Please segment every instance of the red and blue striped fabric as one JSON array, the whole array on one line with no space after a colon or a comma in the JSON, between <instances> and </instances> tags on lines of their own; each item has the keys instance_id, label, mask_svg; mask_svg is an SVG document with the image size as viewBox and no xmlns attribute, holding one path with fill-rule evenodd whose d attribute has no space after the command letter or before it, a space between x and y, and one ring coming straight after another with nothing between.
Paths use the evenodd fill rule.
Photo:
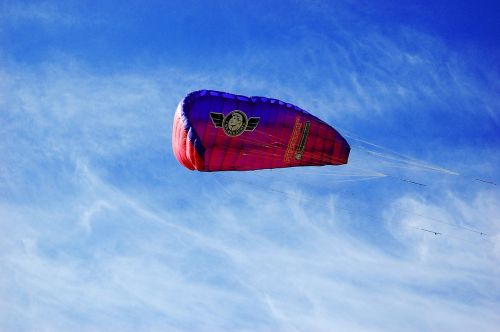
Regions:
<instances>
[{"instance_id":1,"label":"red and blue striped fabric","mask_svg":"<svg viewBox=\"0 0 500 332\"><path fill-rule=\"evenodd\" d=\"M188 169L202 171L242 171L302 166L338 165L347 163L350 150L349 144L337 131L325 122L294 105L275 99L260 97L249 97L222 92L207 90L191 92L180 102L174 117L172 137L173 151L178 161Z\"/></svg>"}]
</instances>

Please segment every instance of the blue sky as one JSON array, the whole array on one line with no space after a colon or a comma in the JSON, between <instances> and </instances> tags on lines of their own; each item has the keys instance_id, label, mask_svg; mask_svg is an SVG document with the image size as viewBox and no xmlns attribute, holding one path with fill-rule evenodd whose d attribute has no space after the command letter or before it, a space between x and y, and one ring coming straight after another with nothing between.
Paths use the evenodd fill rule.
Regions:
<instances>
[{"instance_id":1,"label":"blue sky","mask_svg":"<svg viewBox=\"0 0 500 332\"><path fill-rule=\"evenodd\" d=\"M497 185L475 180L500 181L500 57L499 4L492 1L425 1L345 1L198 1L60 2L2 1L0 9L0 331L496 331L500 325L500 196ZM296 104L337 127L353 146L349 165L338 167L302 168L256 172L192 173L178 164L171 151L171 129L174 110L184 95L200 88L276 98ZM422 229L443 233L437 236Z\"/></svg>"}]
</instances>

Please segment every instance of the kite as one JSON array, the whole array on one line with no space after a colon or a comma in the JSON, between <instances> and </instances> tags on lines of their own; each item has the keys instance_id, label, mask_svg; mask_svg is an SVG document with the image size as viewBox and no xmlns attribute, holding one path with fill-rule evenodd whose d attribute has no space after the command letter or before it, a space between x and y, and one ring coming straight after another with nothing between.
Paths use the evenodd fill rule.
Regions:
<instances>
[{"instance_id":1,"label":"kite","mask_svg":"<svg viewBox=\"0 0 500 332\"><path fill-rule=\"evenodd\" d=\"M346 140L331 126L317 117L298 107L273 98L257 97L249 97L223 92L208 90L200 90L188 94L179 104L174 116L172 136L172 145L174 154L177 160L188 169L207 172L220 171L249 171L254 170L306 166L343 165L348 162L350 147Z\"/></svg>"},{"instance_id":2,"label":"kite","mask_svg":"<svg viewBox=\"0 0 500 332\"><path fill-rule=\"evenodd\" d=\"M175 111L172 134L172 146L175 157L185 168L204 172L227 171L251 171L255 170L307 166L343 165L348 163L351 147L344 137L334 128L319 118L296 106L276 99L263 97L251 97L210 90L193 91L183 98ZM412 167L435 171L446 174L459 175L459 173L410 158L368 141L347 135L351 139L362 143L366 152L377 157ZM485 236L484 232L419 214L412 213L420 217L446 224ZM410 227L439 236L443 233L429 229L410 226ZM421 186L425 184L402 178L391 176L402 181ZM495 182L474 178L472 179L494 185ZM284 194L284 191L273 190ZM378 173L383 176L389 175Z\"/></svg>"}]
</instances>

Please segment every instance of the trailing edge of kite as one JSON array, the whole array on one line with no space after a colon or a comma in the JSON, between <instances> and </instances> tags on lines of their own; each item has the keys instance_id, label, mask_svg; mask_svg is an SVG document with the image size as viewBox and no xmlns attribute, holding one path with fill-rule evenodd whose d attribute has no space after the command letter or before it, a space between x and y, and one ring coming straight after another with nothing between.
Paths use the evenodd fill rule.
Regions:
<instances>
[{"instance_id":1,"label":"trailing edge of kite","mask_svg":"<svg viewBox=\"0 0 500 332\"><path fill-rule=\"evenodd\" d=\"M320 119L296 106L276 99L261 97L250 97L209 90L200 90L188 94L179 104L174 116L172 139L173 151L178 161L188 169L208 172L217 171L247 171L251 170L306 166L340 165L348 163L350 147L346 140L332 127Z\"/></svg>"}]
</instances>

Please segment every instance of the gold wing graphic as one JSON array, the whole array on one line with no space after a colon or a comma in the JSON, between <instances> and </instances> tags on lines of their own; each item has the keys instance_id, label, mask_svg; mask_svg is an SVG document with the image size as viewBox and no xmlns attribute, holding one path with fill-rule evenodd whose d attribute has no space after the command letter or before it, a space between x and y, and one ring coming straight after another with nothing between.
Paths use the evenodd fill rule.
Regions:
<instances>
[{"instance_id":1,"label":"gold wing graphic","mask_svg":"<svg viewBox=\"0 0 500 332\"><path fill-rule=\"evenodd\" d=\"M224 116L222 113L218 113L212 112L210 114L211 119L213 123L216 128L221 127L223 122Z\"/></svg>"},{"instance_id":2,"label":"gold wing graphic","mask_svg":"<svg viewBox=\"0 0 500 332\"><path fill-rule=\"evenodd\" d=\"M247 131L253 131L257 126L260 120L260 118L256 117L249 117L247 125L245 129Z\"/></svg>"}]
</instances>

